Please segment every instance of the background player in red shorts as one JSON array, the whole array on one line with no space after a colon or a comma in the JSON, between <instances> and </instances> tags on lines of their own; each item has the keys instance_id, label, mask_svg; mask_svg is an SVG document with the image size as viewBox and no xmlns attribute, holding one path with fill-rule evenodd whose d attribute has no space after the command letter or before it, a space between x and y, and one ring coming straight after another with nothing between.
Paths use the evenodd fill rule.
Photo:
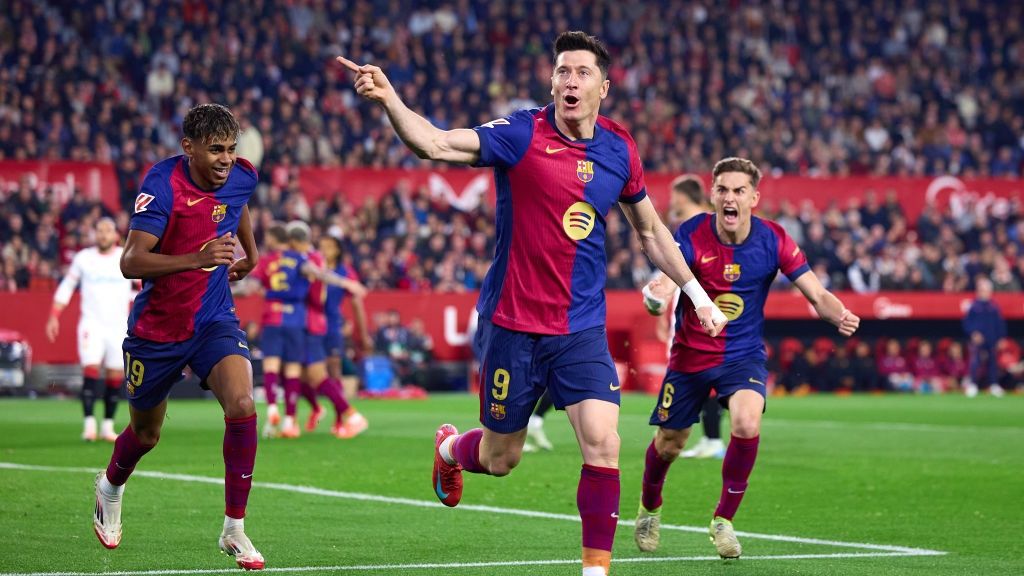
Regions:
<instances>
[{"instance_id":1,"label":"background player in red shorts","mask_svg":"<svg viewBox=\"0 0 1024 576\"><path fill-rule=\"evenodd\" d=\"M143 289L134 302L123 347L131 422L117 439L106 472L97 476L94 531L106 548L117 548L121 539L121 502L125 484L140 459L158 443L167 407L167 397L186 365L211 389L224 409L225 515L219 546L245 569L263 569L264 559L245 534L243 521L252 480L257 442L257 428L249 353L244 332L240 329L228 283L242 278L257 265L258 256L247 205L257 183L257 172L250 163L234 154L240 126L227 108L218 104L201 104L188 111L183 122L182 155L162 160L148 171L138 196L120 266L126 278L143 278ZM239 243L247 256L237 262L233 256Z\"/></svg>"},{"instance_id":2,"label":"background player in red shorts","mask_svg":"<svg viewBox=\"0 0 1024 576\"><path fill-rule=\"evenodd\" d=\"M721 403L729 409L732 436L723 461L721 497L710 525L710 538L723 558L739 558L741 549L731 522L746 490L748 478L756 458L762 414L765 408L766 352L763 343L764 307L771 283L779 271L786 275L812 304L820 317L837 326L841 335L850 336L857 330L860 321L812 273L801 250L777 223L751 216L759 200L758 184L762 174L750 160L729 157L717 163L713 170L712 201L716 212L696 216L680 225L674 236L685 259L730 322L716 340L705 335L690 303L681 300L676 307L676 327L668 369L650 424L660 427L647 450L641 502L633 536L642 551L655 551L659 541L662 489L669 466L679 456L712 388ZM647 287L659 299L669 298L674 287L657 279Z\"/></svg>"},{"instance_id":3,"label":"background player in red shorts","mask_svg":"<svg viewBox=\"0 0 1024 576\"><path fill-rule=\"evenodd\" d=\"M475 336L481 355L480 420L483 426L461 435L448 423L438 429L432 479L436 496L449 507L459 504L462 490L462 470L504 477L520 462L530 413L546 388L556 408L566 410L584 456L576 500L582 523L582 563L584 576L603 576L609 570L619 502L618 438L619 384L607 343L604 289L607 272L605 252L605 216L618 203L637 232L647 256L690 296L709 335L713 337L726 321L694 278L648 197L637 145L624 127L599 115L600 103L608 95L610 55L599 40L582 32L565 32L555 40L552 91L554 102L543 108L520 111L472 129L441 130L407 108L382 71L373 65L358 66L342 57L338 60L356 75L356 92L382 106L399 137L422 158L495 168L497 241L494 262L484 281L477 307L480 317Z\"/></svg>"}]
</instances>

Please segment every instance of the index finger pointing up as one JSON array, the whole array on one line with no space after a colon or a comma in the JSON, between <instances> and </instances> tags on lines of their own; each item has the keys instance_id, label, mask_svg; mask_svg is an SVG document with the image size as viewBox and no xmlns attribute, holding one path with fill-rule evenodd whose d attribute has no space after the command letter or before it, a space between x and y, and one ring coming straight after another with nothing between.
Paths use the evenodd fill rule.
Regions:
<instances>
[{"instance_id":1,"label":"index finger pointing up","mask_svg":"<svg viewBox=\"0 0 1024 576\"><path fill-rule=\"evenodd\" d=\"M337 56L336 59L338 62L351 71L357 73L361 71L358 65L342 56Z\"/></svg>"}]
</instances>

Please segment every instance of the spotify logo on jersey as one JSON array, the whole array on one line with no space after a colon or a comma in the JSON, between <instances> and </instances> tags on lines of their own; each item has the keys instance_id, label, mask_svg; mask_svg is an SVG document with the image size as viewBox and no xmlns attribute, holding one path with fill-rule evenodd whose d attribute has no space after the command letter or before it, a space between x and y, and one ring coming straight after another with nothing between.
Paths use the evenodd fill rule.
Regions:
<instances>
[{"instance_id":1,"label":"spotify logo on jersey","mask_svg":"<svg viewBox=\"0 0 1024 576\"><path fill-rule=\"evenodd\" d=\"M568 237L576 241L582 240L588 237L594 228L596 217L596 211L593 206L585 202L576 202L567 209L563 216L563 228Z\"/></svg>"},{"instance_id":2,"label":"spotify logo on jersey","mask_svg":"<svg viewBox=\"0 0 1024 576\"><path fill-rule=\"evenodd\" d=\"M733 321L741 315L744 309L744 302L741 297L733 293L722 293L713 300L716 305L727 318L729 321Z\"/></svg>"}]
</instances>

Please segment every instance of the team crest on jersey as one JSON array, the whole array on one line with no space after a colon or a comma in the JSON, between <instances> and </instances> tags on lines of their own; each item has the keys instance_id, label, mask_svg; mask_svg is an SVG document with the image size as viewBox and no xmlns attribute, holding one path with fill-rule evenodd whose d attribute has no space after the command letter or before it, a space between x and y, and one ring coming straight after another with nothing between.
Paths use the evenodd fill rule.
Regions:
<instances>
[{"instance_id":1,"label":"team crest on jersey","mask_svg":"<svg viewBox=\"0 0 1024 576\"><path fill-rule=\"evenodd\" d=\"M499 421L505 419L506 415L506 408L503 404L491 403L490 406L490 413L492 418Z\"/></svg>"},{"instance_id":2,"label":"team crest on jersey","mask_svg":"<svg viewBox=\"0 0 1024 576\"><path fill-rule=\"evenodd\" d=\"M593 161L579 160L577 162L577 169L576 173L578 178L584 183L588 183L592 181L594 177Z\"/></svg>"},{"instance_id":3,"label":"team crest on jersey","mask_svg":"<svg viewBox=\"0 0 1024 576\"><path fill-rule=\"evenodd\" d=\"M144 193L140 193L137 197L135 203L135 207L134 212L139 213L147 211L147 205L153 201L155 197L152 195Z\"/></svg>"},{"instance_id":4,"label":"team crest on jersey","mask_svg":"<svg viewBox=\"0 0 1024 576\"><path fill-rule=\"evenodd\" d=\"M669 417L669 410L663 407L659 407L657 411L657 416L660 421L665 422Z\"/></svg>"},{"instance_id":5,"label":"team crest on jersey","mask_svg":"<svg viewBox=\"0 0 1024 576\"><path fill-rule=\"evenodd\" d=\"M226 216L227 212L227 204L219 204L213 207L211 218L213 222L218 223L224 220Z\"/></svg>"},{"instance_id":6,"label":"team crest on jersey","mask_svg":"<svg viewBox=\"0 0 1024 576\"><path fill-rule=\"evenodd\" d=\"M740 265L733 263L731 264L725 264L723 272L724 279L730 282L735 282L741 277Z\"/></svg>"},{"instance_id":7,"label":"team crest on jersey","mask_svg":"<svg viewBox=\"0 0 1024 576\"><path fill-rule=\"evenodd\" d=\"M575 203L568 208L563 216L563 228L565 232L572 240L579 241L588 237L593 230L595 224L597 212L595 208L589 204L581 201Z\"/></svg>"},{"instance_id":8,"label":"team crest on jersey","mask_svg":"<svg viewBox=\"0 0 1024 576\"><path fill-rule=\"evenodd\" d=\"M744 301L739 295L732 293L722 293L713 300L716 305L727 318L730 321L734 321L742 314L745 307Z\"/></svg>"}]
</instances>

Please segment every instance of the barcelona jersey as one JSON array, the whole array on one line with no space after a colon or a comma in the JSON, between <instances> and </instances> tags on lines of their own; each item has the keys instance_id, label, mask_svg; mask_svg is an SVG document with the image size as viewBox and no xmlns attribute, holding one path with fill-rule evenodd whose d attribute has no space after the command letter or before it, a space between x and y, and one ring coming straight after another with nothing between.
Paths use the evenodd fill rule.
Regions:
<instances>
[{"instance_id":1,"label":"barcelona jersey","mask_svg":"<svg viewBox=\"0 0 1024 576\"><path fill-rule=\"evenodd\" d=\"M305 327L306 317L306 299L309 292L310 282L301 271L307 259L305 255L293 250L284 250L274 252L262 258L260 264L253 273L254 277L259 280L264 289L264 304L261 324L265 327L270 326Z\"/></svg>"},{"instance_id":2,"label":"barcelona jersey","mask_svg":"<svg viewBox=\"0 0 1024 576\"><path fill-rule=\"evenodd\" d=\"M306 330L313 335L324 335L327 331L327 319L325 309L327 297L327 285L318 279L310 281L306 302ZM311 263L319 268L324 268L324 259L318 251L312 251L306 255Z\"/></svg>"},{"instance_id":3,"label":"barcelona jersey","mask_svg":"<svg viewBox=\"0 0 1024 576\"><path fill-rule=\"evenodd\" d=\"M676 307L676 327L668 368L676 372L694 373L739 360L764 362L767 358L763 342L764 307L771 285L779 270L793 281L810 270L805 255L778 223L752 216L750 233L744 242L735 245L722 243L716 232L716 215L701 214L681 224L674 236L688 265L709 296L730 321L718 337L712 338L703 331L690 298L680 297Z\"/></svg>"},{"instance_id":4,"label":"barcelona jersey","mask_svg":"<svg viewBox=\"0 0 1024 576\"><path fill-rule=\"evenodd\" d=\"M635 142L621 125L599 116L592 139L570 140L555 125L553 104L544 108L520 111L474 128L480 138L480 166L494 166L496 197L496 246L494 262L482 285L477 311L496 325L510 330L549 335L569 334L604 325L606 317L604 288L606 279L605 218L616 202L637 203L647 197L643 172Z\"/></svg>"},{"instance_id":5,"label":"barcelona jersey","mask_svg":"<svg viewBox=\"0 0 1024 576\"><path fill-rule=\"evenodd\" d=\"M326 285L325 307L325 311L327 323L327 330L329 333L340 332L344 323L344 319L341 313L341 309L347 289L338 286ZM339 263L333 272L339 276L358 280L356 274L348 269L346 265Z\"/></svg>"},{"instance_id":6,"label":"barcelona jersey","mask_svg":"<svg viewBox=\"0 0 1024 576\"><path fill-rule=\"evenodd\" d=\"M130 229L149 233L159 238L153 252L170 255L195 254L211 241L228 232L236 235L243 209L254 191L258 180L256 169L246 160L238 158L225 184L214 191L204 190L194 183L189 174L187 157L180 155L158 162L148 172L143 181L130 222ZM134 303L128 325L129 335L157 342L179 342L189 339L197 331L210 324L226 320L237 321L233 300L229 288L227 266L190 270L143 280L143 288Z\"/></svg>"}]
</instances>

